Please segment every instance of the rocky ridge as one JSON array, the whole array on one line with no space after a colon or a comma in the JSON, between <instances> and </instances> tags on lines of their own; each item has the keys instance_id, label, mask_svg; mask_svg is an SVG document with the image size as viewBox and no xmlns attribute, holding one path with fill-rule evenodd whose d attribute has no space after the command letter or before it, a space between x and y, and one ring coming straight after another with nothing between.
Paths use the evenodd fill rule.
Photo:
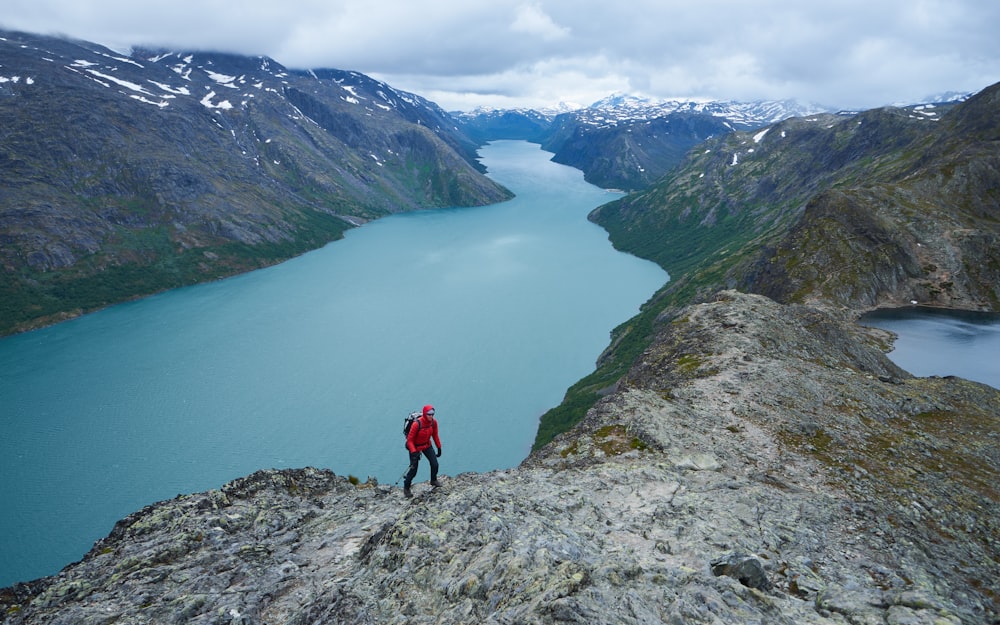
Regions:
<instances>
[{"instance_id":1,"label":"rocky ridge","mask_svg":"<svg viewBox=\"0 0 1000 625\"><path fill-rule=\"evenodd\" d=\"M679 306L712 298L718 290L728 288L762 294L784 304L800 303L862 312L876 307L917 304L985 311L1000 311L1000 205L996 191L1000 186L1000 104L1000 85L994 85L932 117L922 109L877 109L851 116L826 114L787 120L756 131L731 133L708 141L689 152L683 163L649 188L596 208L589 217L607 230L616 248L654 261L670 273L671 281L645 304L639 314L613 330L611 344L598 361L596 370L570 387L562 404L542 416L534 446L539 447L583 418L587 409L625 374Z\"/></svg>"},{"instance_id":2,"label":"rocky ridge","mask_svg":"<svg viewBox=\"0 0 1000 625\"><path fill-rule=\"evenodd\" d=\"M995 487L1000 465L1000 390L957 379L914 379L884 357L889 334L858 326L844 313L727 291L715 300L681 309L617 387L576 426L511 470L447 477L439 490L417 483L415 499L405 501L398 487L359 481L319 469L262 471L210 491L155 504L124 519L80 561L54 576L1 591L4 625L28 623L686 623L945 624L998 622L1000 605L991 580L1000 579L1000 504Z\"/></svg>"}]
</instances>

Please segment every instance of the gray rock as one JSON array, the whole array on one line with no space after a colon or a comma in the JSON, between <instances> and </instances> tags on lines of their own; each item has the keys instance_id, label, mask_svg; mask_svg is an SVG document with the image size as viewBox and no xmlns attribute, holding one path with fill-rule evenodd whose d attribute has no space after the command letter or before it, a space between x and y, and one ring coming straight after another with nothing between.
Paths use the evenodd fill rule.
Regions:
<instances>
[{"instance_id":1,"label":"gray rock","mask_svg":"<svg viewBox=\"0 0 1000 625\"><path fill-rule=\"evenodd\" d=\"M763 566L757 558L744 554L737 554L733 553L711 561L711 567L713 574L717 576L724 575L734 578L746 587L767 591L771 589L771 585Z\"/></svg>"}]
</instances>

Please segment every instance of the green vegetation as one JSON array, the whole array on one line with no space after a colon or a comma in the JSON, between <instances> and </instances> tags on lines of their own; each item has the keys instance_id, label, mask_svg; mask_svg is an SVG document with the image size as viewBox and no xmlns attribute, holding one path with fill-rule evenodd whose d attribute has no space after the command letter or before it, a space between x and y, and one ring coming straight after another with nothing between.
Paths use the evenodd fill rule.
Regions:
<instances>
[{"instance_id":1,"label":"green vegetation","mask_svg":"<svg viewBox=\"0 0 1000 625\"><path fill-rule=\"evenodd\" d=\"M277 263L341 237L348 225L340 219L325 213L304 211L297 219L297 237L293 240L252 245L238 242L223 242L210 247L176 250L167 230L161 227L138 230L121 229L117 241L68 269L41 272L24 270L16 278L0 281L0 334L6 334L57 321L124 301L174 288L225 277Z\"/></svg>"},{"instance_id":2,"label":"green vegetation","mask_svg":"<svg viewBox=\"0 0 1000 625\"><path fill-rule=\"evenodd\" d=\"M591 440L594 446L606 456L617 456L632 451L643 451L648 448L647 444L637 437L629 435L627 430L622 424L612 424L601 428L591 434ZM581 453L581 441L577 439L560 452L561 457L565 458Z\"/></svg>"},{"instance_id":3,"label":"green vegetation","mask_svg":"<svg viewBox=\"0 0 1000 625\"><path fill-rule=\"evenodd\" d=\"M647 449L647 445L636 437L630 437L627 432L624 426L616 424L603 427L593 434L593 438L596 445L608 456L620 455L629 451L636 450L641 451Z\"/></svg>"}]
</instances>

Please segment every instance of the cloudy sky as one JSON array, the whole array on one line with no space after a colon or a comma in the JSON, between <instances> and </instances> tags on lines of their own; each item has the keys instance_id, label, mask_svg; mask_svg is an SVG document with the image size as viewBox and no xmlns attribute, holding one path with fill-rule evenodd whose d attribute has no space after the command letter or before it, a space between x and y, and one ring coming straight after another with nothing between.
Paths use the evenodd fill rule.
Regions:
<instances>
[{"instance_id":1,"label":"cloudy sky","mask_svg":"<svg viewBox=\"0 0 1000 625\"><path fill-rule=\"evenodd\" d=\"M1000 80L1000 0L500 0L173 0L164 3L133 0L2 0L0 28L72 36L126 52L132 45L164 47L174 50L213 50L268 56L286 66L299 69L323 67L356 70L432 100L449 110L466 110L481 106L541 108L564 102L587 105L613 92L668 98L756 100L791 98L837 108L858 109L917 101L945 91L974 92Z\"/></svg>"}]
</instances>

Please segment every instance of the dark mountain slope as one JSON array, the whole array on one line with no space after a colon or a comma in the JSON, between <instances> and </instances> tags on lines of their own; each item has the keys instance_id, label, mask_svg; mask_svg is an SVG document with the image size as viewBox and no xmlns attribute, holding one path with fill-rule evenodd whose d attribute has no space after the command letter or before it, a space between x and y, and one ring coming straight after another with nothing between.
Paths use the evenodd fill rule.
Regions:
<instances>
[{"instance_id":1,"label":"dark mountain slope","mask_svg":"<svg viewBox=\"0 0 1000 625\"><path fill-rule=\"evenodd\" d=\"M732 129L725 119L705 114L674 113L650 119L626 120L619 123L598 125L583 123L572 114L560 115L553 123L549 136L542 144L543 149L554 152L553 161L582 169L588 181L601 187L635 190L647 187L680 162L691 148L712 137L729 133Z\"/></svg>"},{"instance_id":2,"label":"dark mountain slope","mask_svg":"<svg viewBox=\"0 0 1000 625\"><path fill-rule=\"evenodd\" d=\"M914 138L894 156L873 167L872 178L859 184L852 181L821 193L809 201L800 219L779 244L763 252L741 283L749 289L769 295L780 301L806 301L820 297L852 307L870 307L911 302L927 305L997 310L1000 305L1000 108L995 85L946 118L925 137Z\"/></svg>"},{"instance_id":3,"label":"dark mountain slope","mask_svg":"<svg viewBox=\"0 0 1000 625\"><path fill-rule=\"evenodd\" d=\"M540 144L548 136L554 115L544 113L529 109L511 110L479 110L469 113L454 113L453 115L465 133L480 145L496 140L522 140Z\"/></svg>"},{"instance_id":4,"label":"dark mountain slope","mask_svg":"<svg viewBox=\"0 0 1000 625\"><path fill-rule=\"evenodd\" d=\"M510 195L480 173L472 142L455 130L447 114L431 103L356 73L331 70L292 72L272 60L223 54L138 51L127 57L92 44L16 33L0 33L0 224L0 334L152 292L264 266L323 245L354 225L395 212L426 207L487 204Z\"/></svg>"},{"instance_id":5,"label":"dark mountain slope","mask_svg":"<svg viewBox=\"0 0 1000 625\"><path fill-rule=\"evenodd\" d=\"M935 122L905 109L878 109L851 116L819 116L784 121L758 133L737 133L714 141L690 154L685 164L648 191L597 209L592 218L611 230L615 244L656 261L678 276L700 266L719 262L719 268L743 267L728 277L731 282L784 299L807 300L819 286L797 272L822 273L833 290L830 273L844 267L843 283L857 285L867 281L831 258L810 255L831 253L830 242L858 240L839 227L819 233L814 226L833 214L841 223L873 234L866 248L873 254L892 238L906 237L909 261L894 253L885 258L890 268L908 275L905 284L891 279L869 296L824 294L851 307L867 307L890 301L917 301L985 309L996 305L995 285L989 280L962 281L970 299L962 303L918 287L931 264L950 274L976 272L980 260L989 266L990 257L955 263L955 240L996 235L997 146L989 131L998 125L998 109L990 104L994 86ZM746 260L753 256L753 267L734 262L734 253ZM856 265L861 260L856 249L844 253ZM780 256L795 258L782 264Z\"/></svg>"}]
</instances>

